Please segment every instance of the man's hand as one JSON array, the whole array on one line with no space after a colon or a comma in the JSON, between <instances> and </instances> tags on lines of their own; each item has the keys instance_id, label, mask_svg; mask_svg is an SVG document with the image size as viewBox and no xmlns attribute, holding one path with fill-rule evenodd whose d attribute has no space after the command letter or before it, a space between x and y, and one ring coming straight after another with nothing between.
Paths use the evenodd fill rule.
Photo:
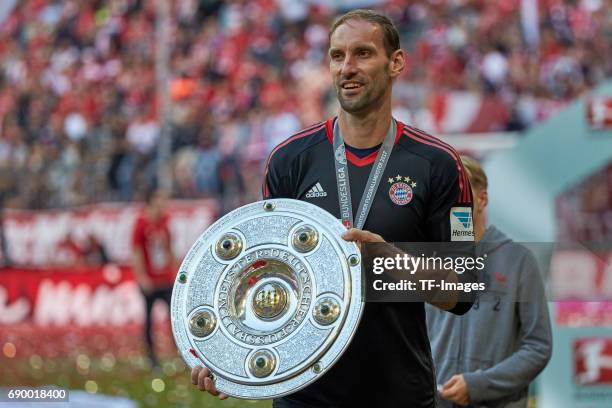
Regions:
<instances>
[{"instance_id":1,"label":"man's hand","mask_svg":"<svg viewBox=\"0 0 612 408\"><path fill-rule=\"evenodd\" d=\"M199 390L207 392L214 396L218 396L220 400L228 399L228 395L218 392L215 386L214 382L210 376L211 375L210 370L205 367L201 366L197 366L192 369L191 377L192 379L192 384L198 386Z\"/></svg>"},{"instance_id":2,"label":"man's hand","mask_svg":"<svg viewBox=\"0 0 612 408\"><path fill-rule=\"evenodd\" d=\"M352 228L345 232L342 236L343 239L347 241L356 241L361 251L361 243L366 242L387 242L379 235L366 230L362 230L354 228Z\"/></svg>"},{"instance_id":3,"label":"man's hand","mask_svg":"<svg viewBox=\"0 0 612 408\"><path fill-rule=\"evenodd\" d=\"M451 377L443 386L439 394L445 399L455 403L462 406L466 406L469 402L470 399L469 392L467 385L464 379L463 375L459 374Z\"/></svg>"}]
</instances>

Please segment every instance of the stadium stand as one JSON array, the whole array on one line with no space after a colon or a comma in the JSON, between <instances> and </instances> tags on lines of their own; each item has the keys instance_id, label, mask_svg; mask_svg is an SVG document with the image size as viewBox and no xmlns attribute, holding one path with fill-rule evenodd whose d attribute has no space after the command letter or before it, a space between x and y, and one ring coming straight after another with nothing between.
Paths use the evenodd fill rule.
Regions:
<instances>
[{"instance_id":1,"label":"stadium stand","mask_svg":"<svg viewBox=\"0 0 612 408\"><path fill-rule=\"evenodd\" d=\"M21 0L0 24L0 190L5 206L32 209L65 207L104 201L130 201L139 199L142 187L154 182L157 172L156 152L161 128L155 78L155 2L135 0L88 1ZM172 1L170 77L173 196L180 198L220 197L226 208L259 198L262 163L273 146L293 132L334 112L326 63L327 27L336 12L319 1L302 2L295 0L208 1L180 0ZM548 117L612 73L612 57L608 49L610 13L601 1L541 0L539 10L521 11L520 1L491 2L482 0L435 1L391 1L376 2L397 22L410 55L410 69L398 83L396 117L436 133L521 130ZM529 16L536 18L540 35L529 34Z\"/></svg>"}]
</instances>

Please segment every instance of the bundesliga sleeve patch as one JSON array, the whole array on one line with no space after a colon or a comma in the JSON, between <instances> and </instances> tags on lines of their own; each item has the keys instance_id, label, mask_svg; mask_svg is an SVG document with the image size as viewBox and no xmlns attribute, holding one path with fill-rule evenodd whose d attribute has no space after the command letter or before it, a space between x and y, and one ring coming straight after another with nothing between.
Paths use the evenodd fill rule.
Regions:
<instances>
[{"instance_id":1,"label":"bundesliga sleeve patch","mask_svg":"<svg viewBox=\"0 0 612 408\"><path fill-rule=\"evenodd\" d=\"M474 239L472 211L472 207L452 207L450 211L450 219L451 241L473 241Z\"/></svg>"}]
</instances>

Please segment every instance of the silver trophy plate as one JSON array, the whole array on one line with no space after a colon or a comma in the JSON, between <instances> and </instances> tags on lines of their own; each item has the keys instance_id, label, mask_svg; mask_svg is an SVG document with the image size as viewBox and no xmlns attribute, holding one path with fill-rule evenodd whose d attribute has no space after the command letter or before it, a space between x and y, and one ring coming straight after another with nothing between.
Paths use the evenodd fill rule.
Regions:
<instances>
[{"instance_id":1,"label":"silver trophy plate","mask_svg":"<svg viewBox=\"0 0 612 408\"><path fill-rule=\"evenodd\" d=\"M340 221L323 209L302 201L287 199L277 199L254 203L238 208L217 221L201 235L188 252L181 266L174 286L171 305L171 319L174 338L182 357L189 366L203 365L211 369L217 390L237 398L260 399L276 398L296 391L315 381L338 360L350 342L357 328L363 309L363 281L358 247L353 243L344 241L341 236L346 230Z\"/></svg>"}]
</instances>

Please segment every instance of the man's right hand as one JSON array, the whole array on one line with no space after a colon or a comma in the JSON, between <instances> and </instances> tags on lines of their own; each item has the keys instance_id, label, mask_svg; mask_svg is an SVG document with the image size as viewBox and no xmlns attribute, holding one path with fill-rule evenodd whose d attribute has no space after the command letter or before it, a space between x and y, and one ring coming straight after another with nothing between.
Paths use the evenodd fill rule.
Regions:
<instances>
[{"instance_id":1,"label":"man's right hand","mask_svg":"<svg viewBox=\"0 0 612 408\"><path fill-rule=\"evenodd\" d=\"M229 397L225 394L218 392L212 379L210 370L205 367L201 366L195 366L192 370L191 376L193 385L197 385L201 391L205 391L209 393L214 396L218 396L221 401Z\"/></svg>"}]
</instances>

